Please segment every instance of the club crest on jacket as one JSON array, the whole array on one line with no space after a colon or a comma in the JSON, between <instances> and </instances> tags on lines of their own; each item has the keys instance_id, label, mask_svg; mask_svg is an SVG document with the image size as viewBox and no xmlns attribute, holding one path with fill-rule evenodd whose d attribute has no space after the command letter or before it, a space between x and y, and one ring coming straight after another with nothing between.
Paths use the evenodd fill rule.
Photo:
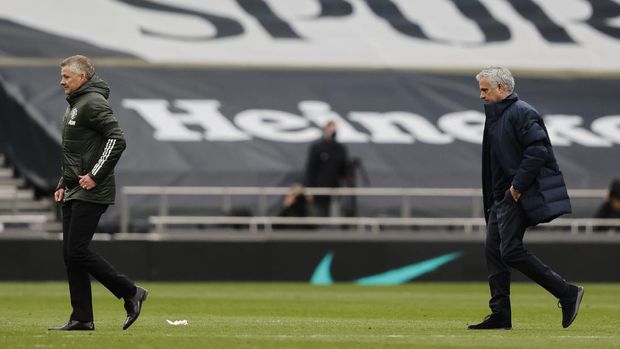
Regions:
<instances>
[{"instance_id":1,"label":"club crest on jacket","mask_svg":"<svg viewBox=\"0 0 620 349\"><path fill-rule=\"evenodd\" d=\"M71 109L70 115L70 119L68 123L70 125L74 126L76 123L75 119L78 113L77 108L76 109L75 107Z\"/></svg>"}]
</instances>

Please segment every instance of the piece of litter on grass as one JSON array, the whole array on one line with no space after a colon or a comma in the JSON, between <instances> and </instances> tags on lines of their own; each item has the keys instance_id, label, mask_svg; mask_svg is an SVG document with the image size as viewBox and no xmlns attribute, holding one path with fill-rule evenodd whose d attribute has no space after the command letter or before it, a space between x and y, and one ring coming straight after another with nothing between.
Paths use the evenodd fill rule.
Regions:
<instances>
[{"instance_id":1,"label":"piece of litter on grass","mask_svg":"<svg viewBox=\"0 0 620 349\"><path fill-rule=\"evenodd\" d=\"M168 324L175 326L184 325L188 325L188 321L186 320L176 320L172 321L170 320L166 320Z\"/></svg>"}]
</instances>

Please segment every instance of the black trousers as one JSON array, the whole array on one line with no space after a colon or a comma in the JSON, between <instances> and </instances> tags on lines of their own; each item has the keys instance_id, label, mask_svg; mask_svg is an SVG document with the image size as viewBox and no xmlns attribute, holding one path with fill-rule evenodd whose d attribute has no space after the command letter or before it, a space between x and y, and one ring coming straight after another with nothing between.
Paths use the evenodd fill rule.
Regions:
<instances>
[{"instance_id":1,"label":"black trousers","mask_svg":"<svg viewBox=\"0 0 620 349\"><path fill-rule=\"evenodd\" d=\"M71 320L86 321L93 321L92 297L91 290L90 275L100 282L118 298L134 296L136 289L135 284L125 276L121 274L108 262L103 258L90 250L89 246L100 218L105 211L108 205L87 202L76 200L71 200L64 203L62 207L63 219L63 253L68 279L72 309Z\"/></svg>"},{"instance_id":2,"label":"black trousers","mask_svg":"<svg viewBox=\"0 0 620 349\"><path fill-rule=\"evenodd\" d=\"M318 195L314 197L314 204L316 209L317 215L317 216L322 217L328 217L330 216L331 196L327 195Z\"/></svg>"},{"instance_id":3,"label":"black trousers","mask_svg":"<svg viewBox=\"0 0 620 349\"><path fill-rule=\"evenodd\" d=\"M493 313L499 313L510 319L511 314L510 305L510 278L511 268L516 269L544 288L557 298L561 298L568 289L568 283L523 246L523 239L527 226L527 221L525 213L518 203L513 200L509 190L501 201L495 203L492 207L487 225L487 232L485 246L485 251L491 296L489 305Z\"/></svg>"}]
</instances>

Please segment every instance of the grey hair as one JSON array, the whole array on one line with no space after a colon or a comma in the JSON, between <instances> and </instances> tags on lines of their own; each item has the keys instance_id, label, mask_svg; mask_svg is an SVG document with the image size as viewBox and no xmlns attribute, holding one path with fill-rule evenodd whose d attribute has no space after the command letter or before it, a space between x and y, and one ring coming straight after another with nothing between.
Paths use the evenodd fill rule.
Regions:
<instances>
[{"instance_id":1,"label":"grey hair","mask_svg":"<svg viewBox=\"0 0 620 349\"><path fill-rule=\"evenodd\" d=\"M497 87L498 84L501 84L508 93L512 93L515 86L515 82L512 74L507 68L500 66L486 66L481 72L476 75L476 79L478 82L483 78L487 78L491 83L493 87Z\"/></svg>"},{"instance_id":2,"label":"grey hair","mask_svg":"<svg viewBox=\"0 0 620 349\"><path fill-rule=\"evenodd\" d=\"M61 62L60 67L67 67L75 73L79 74L84 73L89 80L95 73L95 69L91 61L88 57L81 55L75 55L66 58Z\"/></svg>"}]
</instances>

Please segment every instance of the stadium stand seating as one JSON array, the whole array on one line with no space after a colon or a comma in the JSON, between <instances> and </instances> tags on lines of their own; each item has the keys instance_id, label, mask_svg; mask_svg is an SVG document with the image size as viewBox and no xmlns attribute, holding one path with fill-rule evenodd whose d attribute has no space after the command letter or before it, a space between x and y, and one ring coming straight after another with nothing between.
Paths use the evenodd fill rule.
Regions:
<instances>
[{"instance_id":1,"label":"stadium stand seating","mask_svg":"<svg viewBox=\"0 0 620 349\"><path fill-rule=\"evenodd\" d=\"M18 230L20 229L42 231L48 229L57 229L58 225L53 223L56 219L53 203L49 198L36 198L34 190L26 187L26 181L22 178L16 177L13 168L7 164L4 154L0 154L0 231Z\"/></svg>"}]
</instances>

